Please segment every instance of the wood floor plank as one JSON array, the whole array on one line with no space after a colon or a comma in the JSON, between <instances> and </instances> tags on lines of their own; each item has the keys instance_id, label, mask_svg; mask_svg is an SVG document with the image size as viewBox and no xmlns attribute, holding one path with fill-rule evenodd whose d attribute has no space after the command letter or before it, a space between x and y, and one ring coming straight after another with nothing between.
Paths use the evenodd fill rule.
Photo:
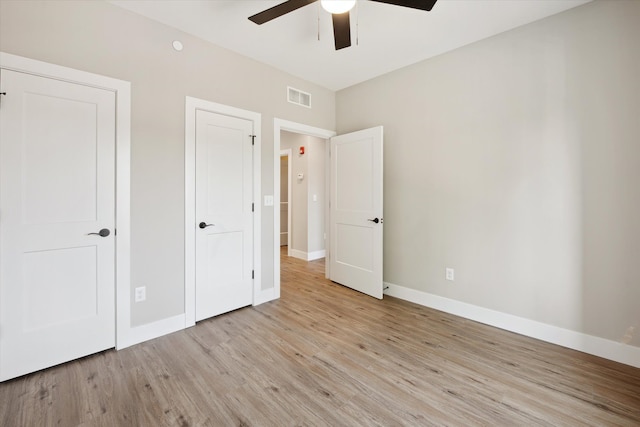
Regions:
<instances>
[{"instance_id":1,"label":"wood floor plank","mask_svg":"<svg viewBox=\"0 0 640 427\"><path fill-rule=\"evenodd\" d=\"M283 256L281 299L263 305L243 309L197 323L195 327L118 351L107 351L0 384L0 423L3 427L42 426L458 426L640 426L640 370L388 297L379 301L324 279L324 261L307 262Z\"/></svg>"}]
</instances>

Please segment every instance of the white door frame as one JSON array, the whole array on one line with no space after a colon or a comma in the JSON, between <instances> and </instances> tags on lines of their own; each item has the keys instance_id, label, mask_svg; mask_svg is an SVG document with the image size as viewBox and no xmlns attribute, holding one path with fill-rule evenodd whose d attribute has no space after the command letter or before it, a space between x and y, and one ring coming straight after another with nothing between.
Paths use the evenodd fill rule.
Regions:
<instances>
[{"instance_id":1,"label":"white door frame","mask_svg":"<svg viewBox=\"0 0 640 427\"><path fill-rule=\"evenodd\" d=\"M288 148L290 149L280 150L280 157L287 157L287 161L288 169L287 173L288 179L287 187L288 195L287 230L287 255L291 257L291 251L292 235L291 231L292 221L291 214L292 216L291 190L292 192L292 149ZM278 187L278 193L280 196L280 187ZM279 244L281 247L281 243L279 240ZM278 254L273 256L279 256ZM280 201L277 203L281 203Z\"/></svg>"},{"instance_id":2,"label":"white door frame","mask_svg":"<svg viewBox=\"0 0 640 427\"><path fill-rule=\"evenodd\" d=\"M253 218L253 260L254 264L253 305L257 305L265 301L261 297L261 190L261 114L254 112L187 96L185 102L185 328L195 325L196 314L195 307L196 290L195 281L195 225L196 221L195 210L195 150L196 128L196 110L202 110L252 121L254 126L253 179L253 199L255 208Z\"/></svg>"},{"instance_id":3,"label":"white door frame","mask_svg":"<svg viewBox=\"0 0 640 427\"><path fill-rule=\"evenodd\" d=\"M98 88L114 92L116 100L116 178L115 188L116 194L116 210L115 217L117 234L115 239L116 335L116 349L127 347L132 332L130 314L131 295L130 286L130 131L131 109L131 83L125 81L43 62L6 53L0 51L0 67L5 69L29 74L47 78L51 78Z\"/></svg>"},{"instance_id":4,"label":"white door frame","mask_svg":"<svg viewBox=\"0 0 640 427\"><path fill-rule=\"evenodd\" d=\"M280 150L281 139L280 135L283 130L305 135L328 139L336 135L335 131L318 128L302 124L281 119L274 118L274 205L279 207L280 201L280 174L275 172L280 168ZM273 299L280 298L280 250L279 246L280 220L280 213L279 209L274 209L274 255L273 259L274 277ZM327 186L325 199L329 201L329 187ZM325 169L328 167L329 163L325 161ZM325 215L325 224L329 216ZM327 247L327 241L325 241L325 250ZM329 151L327 149L327 157Z\"/></svg>"}]
</instances>

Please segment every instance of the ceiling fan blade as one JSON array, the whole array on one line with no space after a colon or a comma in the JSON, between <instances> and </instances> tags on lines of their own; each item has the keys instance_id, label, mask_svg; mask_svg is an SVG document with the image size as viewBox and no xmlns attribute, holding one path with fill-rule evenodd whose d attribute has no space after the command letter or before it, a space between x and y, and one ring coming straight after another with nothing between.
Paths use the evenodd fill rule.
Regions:
<instances>
[{"instance_id":1,"label":"ceiling fan blade","mask_svg":"<svg viewBox=\"0 0 640 427\"><path fill-rule=\"evenodd\" d=\"M371 0L373 1L411 8L429 11L433 8L437 0Z\"/></svg>"},{"instance_id":2,"label":"ceiling fan blade","mask_svg":"<svg viewBox=\"0 0 640 427\"><path fill-rule=\"evenodd\" d=\"M332 14L333 26L334 33L335 49L338 50L351 46L350 24L349 11L341 14Z\"/></svg>"},{"instance_id":3,"label":"ceiling fan blade","mask_svg":"<svg viewBox=\"0 0 640 427\"><path fill-rule=\"evenodd\" d=\"M289 0L282 3L256 14L248 18L248 19L257 24L260 25L274 19L293 11L312 3L318 0Z\"/></svg>"}]
</instances>

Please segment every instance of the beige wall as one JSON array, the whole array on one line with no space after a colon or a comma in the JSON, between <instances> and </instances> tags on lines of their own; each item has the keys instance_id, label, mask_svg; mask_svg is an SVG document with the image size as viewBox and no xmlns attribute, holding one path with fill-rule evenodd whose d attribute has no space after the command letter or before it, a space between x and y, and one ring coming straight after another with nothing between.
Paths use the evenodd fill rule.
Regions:
<instances>
[{"instance_id":1,"label":"beige wall","mask_svg":"<svg viewBox=\"0 0 640 427\"><path fill-rule=\"evenodd\" d=\"M337 122L339 134L380 124L385 126L385 254L384 278L391 283L620 342L627 329L640 323L640 73L640 1L595 2L417 64L337 93ZM455 268L456 282L445 282L445 267ZM640 346L637 332L630 344Z\"/></svg>"},{"instance_id":2,"label":"beige wall","mask_svg":"<svg viewBox=\"0 0 640 427\"><path fill-rule=\"evenodd\" d=\"M324 237L325 227L325 156L325 152L328 142L324 139L308 136L308 143L309 147L308 170L309 179L308 182L309 187L308 204L308 252L312 253L325 250L325 241Z\"/></svg>"},{"instance_id":3,"label":"beige wall","mask_svg":"<svg viewBox=\"0 0 640 427\"><path fill-rule=\"evenodd\" d=\"M132 156L131 173L132 287L147 286L147 302L132 305L132 322L135 326L171 317L184 312L184 113L185 95L262 113L262 194L273 194L273 117L328 129L334 129L335 93L102 1L21 1L1 0L0 5L0 51L130 81L132 85ZM273 207L262 207L262 288L273 288ZM287 103L285 96L288 84L313 95L313 110ZM185 46L182 52L175 52L170 45L175 38L181 40ZM263 198L258 194L258 206Z\"/></svg>"}]
</instances>

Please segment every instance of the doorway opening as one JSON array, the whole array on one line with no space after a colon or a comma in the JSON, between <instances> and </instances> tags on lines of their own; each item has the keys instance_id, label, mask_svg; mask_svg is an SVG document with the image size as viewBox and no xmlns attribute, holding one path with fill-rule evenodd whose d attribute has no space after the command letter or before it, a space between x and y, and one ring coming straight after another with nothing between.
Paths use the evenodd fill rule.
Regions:
<instances>
[{"instance_id":1,"label":"doorway opening","mask_svg":"<svg viewBox=\"0 0 640 427\"><path fill-rule=\"evenodd\" d=\"M333 281L379 299L383 298L383 184L383 127L379 126L348 133L336 137L334 132L274 119L274 171L280 172L280 153L282 140L289 134L298 134L305 138L315 137L323 139L322 148L325 153L324 177L327 201L324 205L324 223L323 236L325 259L325 276ZM280 257L276 255L280 252L280 209L274 209L274 298L280 298ZM280 173L274 173L274 203L280 205ZM295 255L296 237L296 228L294 220L293 225L287 232L292 234L292 255ZM305 180L305 170L301 168L301 172L297 172L294 164L292 174L296 180ZM306 193L306 207L312 206L315 198L312 190L311 197ZM307 151L305 145L300 145L298 156L303 156ZM304 259L309 261L308 240ZM293 207L292 216L296 217Z\"/></svg>"},{"instance_id":2,"label":"doorway opening","mask_svg":"<svg viewBox=\"0 0 640 427\"><path fill-rule=\"evenodd\" d=\"M326 139L282 130L281 135L280 150L280 246L287 245L287 255L307 261L311 261L325 257L325 170L325 157L328 144Z\"/></svg>"},{"instance_id":3,"label":"doorway opening","mask_svg":"<svg viewBox=\"0 0 640 427\"><path fill-rule=\"evenodd\" d=\"M281 269L280 254L310 261L325 258L328 246L327 232L328 210L328 176L326 169L328 164L329 148L328 139L335 135L335 132L275 118L274 123L274 203L278 208L274 209L274 292L277 299L280 295L280 285ZM283 154L288 153L286 172L283 166ZM284 233L286 223L286 250L284 246ZM286 189L284 185L284 174L287 179ZM285 209L287 217L284 221ZM283 196L286 191L286 201Z\"/></svg>"}]
</instances>

